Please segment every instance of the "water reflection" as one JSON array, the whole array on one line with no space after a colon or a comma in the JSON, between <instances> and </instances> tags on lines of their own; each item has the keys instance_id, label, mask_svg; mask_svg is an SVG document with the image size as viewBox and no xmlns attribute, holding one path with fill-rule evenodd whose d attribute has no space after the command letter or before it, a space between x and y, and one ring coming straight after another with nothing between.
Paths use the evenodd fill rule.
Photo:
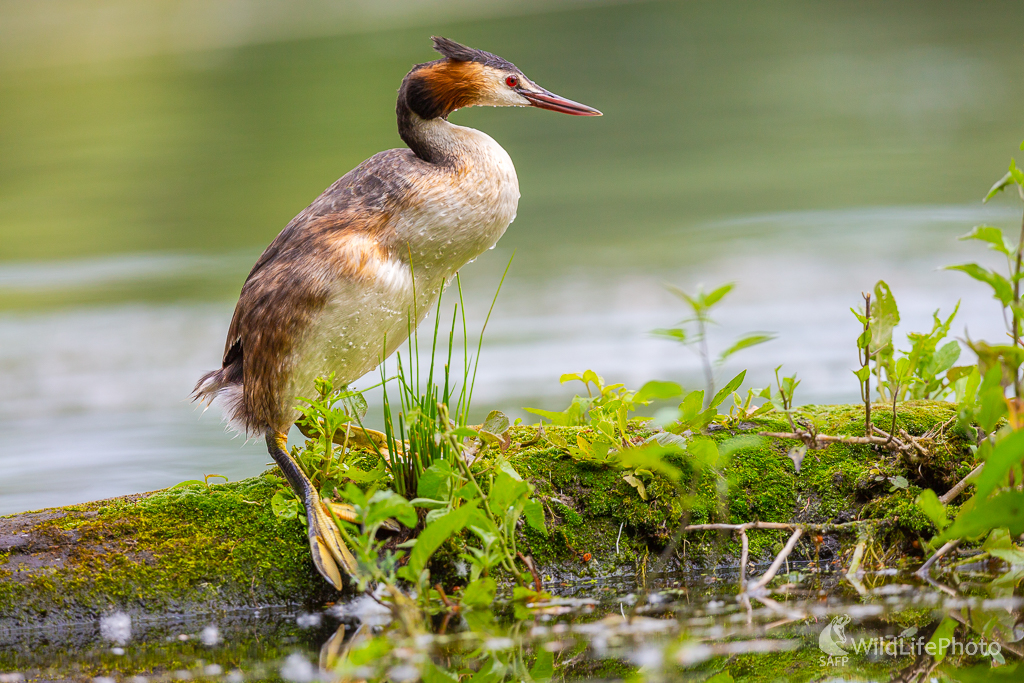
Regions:
<instances>
[{"instance_id":1,"label":"water reflection","mask_svg":"<svg viewBox=\"0 0 1024 683\"><path fill-rule=\"evenodd\" d=\"M974 668L1012 675L1011 660L1020 654L1022 599L1012 594L953 598L921 588L909 576L893 570L863 573L867 591L859 600L843 579L808 562L793 562L783 580L771 590L775 600L748 611L718 582L675 574L651 578L660 589L637 608L632 578L563 586L568 595L532 602L500 601L495 607L435 616L428 630L407 634L377 597L366 596L311 611L276 609L181 617L113 614L90 627L73 627L57 633L25 632L1 635L0 668L43 676L109 677L130 681L215 680L233 683L270 678L296 682L348 680L454 680L469 673L492 681L596 678L639 681L700 680L725 673L732 677L719 680L776 679L916 680L926 673L941 680L973 680ZM963 574L988 583L998 573ZM711 571L721 579L735 581L734 573Z\"/></svg>"}]
</instances>

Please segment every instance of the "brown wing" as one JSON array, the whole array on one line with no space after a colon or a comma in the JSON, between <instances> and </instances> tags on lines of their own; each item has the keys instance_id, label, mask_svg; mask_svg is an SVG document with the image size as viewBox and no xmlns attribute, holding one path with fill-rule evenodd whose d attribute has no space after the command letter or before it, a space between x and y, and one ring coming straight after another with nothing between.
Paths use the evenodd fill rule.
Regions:
<instances>
[{"instance_id":1,"label":"brown wing","mask_svg":"<svg viewBox=\"0 0 1024 683\"><path fill-rule=\"evenodd\" d=\"M223 363L224 379L243 384L242 420L249 434L262 433L267 427L286 430L289 416L281 414L281 394L295 361L291 355L307 329L326 304L338 277L358 277L361 265L387 248L386 232L394 212L418 176L423 174L422 163L410 150L389 150L371 158L336 182L287 225L256 262L242 289L228 333Z\"/></svg>"}]
</instances>

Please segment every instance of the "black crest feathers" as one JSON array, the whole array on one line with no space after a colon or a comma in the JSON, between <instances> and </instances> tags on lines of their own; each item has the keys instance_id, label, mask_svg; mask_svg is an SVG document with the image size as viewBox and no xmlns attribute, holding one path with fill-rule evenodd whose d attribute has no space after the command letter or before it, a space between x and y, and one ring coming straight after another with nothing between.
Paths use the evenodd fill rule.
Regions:
<instances>
[{"instance_id":1,"label":"black crest feathers","mask_svg":"<svg viewBox=\"0 0 1024 683\"><path fill-rule=\"evenodd\" d=\"M433 36L432 40L434 49L448 59L461 62L474 62L505 70L519 71L515 65L500 57L490 53L465 46L443 37Z\"/></svg>"}]
</instances>

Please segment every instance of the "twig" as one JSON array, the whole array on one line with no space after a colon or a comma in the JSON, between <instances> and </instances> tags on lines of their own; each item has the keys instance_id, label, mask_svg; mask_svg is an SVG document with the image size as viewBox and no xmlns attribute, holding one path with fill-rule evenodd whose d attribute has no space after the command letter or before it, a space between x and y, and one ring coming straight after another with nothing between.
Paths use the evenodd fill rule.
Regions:
<instances>
[{"instance_id":1,"label":"twig","mask_svg":"<svg viewBox=\"0 0 1024 683\"><path fill-rule=\"evenodd\" d=\"M939 502L946 506L948 504L962 493L972 479L978 475L984 467L984 462L969 473L959 482L943 495L938 498Z\"/></svg>"},{"instance_id":2,"label":"twig","mask_svg":"<svg viewBox=\"0 0 1024 683\"><path fill-rule=\"evenodd\" d=\"M844 576L860 595L864 595L866 590L857 574L858 574L866 546L866 540L860 540L855 548L850 565Z\"/></svg>"},{"instance_id":3,"label":"twig","mask_svg":"<svg viewBox=\"0 0 1024 683\"><path fill-rule=\"evenodd\" d=\"M749 548L748 543L748 538L745 530L740 530L741 546L741 553L739 575L739 581L741 586L746 586L746 567L748 559Z\"/></svg>"},{"instance_id":4,"label":"twig","mask_svg":"<svg viewBox=\"0 0 1024 683\"><path fill-rule=\"evenodd\" d=\"M533 578L536 591L539 593L543 590L543 585L535 566L531 556L526 556L521 552L517 552L518 556L526 566L530 572Z\"/></svg>"},{"instance_id":5,"label":"twig","mask_svg":"<svg viewBox=\"0 0 1024 683\"><path fill-rule=\"evenodd\" d=\"M772 522L750 522L742 524L730 524L718 523L687 525L682 531L699 531L718 530L745 531L753 529L768 530L795 530L829 532L851 529L866 526L889 524L888 520L858 520L835 524L776 523Z\"/></svg>"},{"instance_id":6,"label":"twig","mask_svg":"<svg viewBox=\"0 0 1024 683\"><path fill-rule=\"evenodd\" d=\"M775 438L800 440L812 449L820 449L822 444L837 443L875 445L885 447L891 450L904 453L914 449L916 446L906 444L880 429L874 427L874 431L886 436L840 436L817 434L801 429L791 432L774 432L760 431L757 435Z\"/></svg>"},{"instance_id":7,"label":"twig","mask_svg":"<svg viewBox=\"0 0 1024 683\"><path fill-rule=\"evenodd\" d=\"M620 551L619 550L619 543L624 526L624 522L620 523L620 527L616 541L616 556L618 556Z\"/></svg>"},{"instance_id":8,"label":"twig","mask_svg":"<svg viewBox=\"0 0 1024 683\"><path fill-rule=\"evenodd\" d=\"M915 449L919 452L921 456L927 458L929 454L918 442L915 437L911 435L904 429L900 427L900 435Z\"/></svg>"},{"instance_id":9,"label":"twig","mask_svg":"<svg viewBox=\"0 0 1024 683\"><path fill-rule=\"evenodd\" d=\"M752 625L752 610L749 598L745 590L746 582L746 567L748 560L749 549L748 538L745 530L740 530L741 546L741 552L739 573L740 601L747 613L747 624Z\"/></svg>"},{"instance_id":10,"label":"twig","mask_svg":"<svg viewBox=\"0 0 1024 683\"><path fill-rule=\"evenodd\" d=\"M954 597L958 596L956 591L949 587L939 583L932 578L930 574L930 569L933 564L944 555L955 548L961 543L961 539L956 539L947 542L926 561L914 574L934 587Z\"/></svg>"},{"instance_id":11,"label":"twig","mask_svg":"<svg viewBox=\"0 0 1024 683\"><path fill-rule=\"evenodd\" d=\"M803 533L803 529L797 528L791 536L786 545L763 576L751 586L748 592L758 592L770 582L796 545Z\"/></svg>"},{"instance_id":12,"label":"twig","mask_svg":"<svg viewBox=\"0 0 1024 683\"><path fill-rule=\"evenodd\" d=\"M434 588L438 593L443 603L446 607L451 608L456 607L450 601L442 587L440 583L439 583L434 586Z\"/></svg>"}]
</instances>

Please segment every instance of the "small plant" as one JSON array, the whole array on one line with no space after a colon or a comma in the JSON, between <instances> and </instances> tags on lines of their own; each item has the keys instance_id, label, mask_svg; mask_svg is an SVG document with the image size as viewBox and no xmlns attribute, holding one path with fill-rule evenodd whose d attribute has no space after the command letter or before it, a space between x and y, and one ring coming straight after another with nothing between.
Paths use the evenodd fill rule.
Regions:
<instances>
[{"instance_id":1,"label":"small plant","mask_svg":"<svg viewBox=\"0 0 1024 683\"><path fill-rule=\"evenodd\" d=\"M704 292L703 288L698 288L697 294L692 296L674 285L666 285L667 289L686 303L693 315L681 321L678 327L654 330L655 335L678 342L697 353L701 361L705 377L706 389L705 396L709 398L715 394L714 368L722 365L732 355L742 350L762 344L775 338L775 333L759 332L752 332L742 335L729 347L720 353L716 359L712 362L708 339L708 327L717 324L711 316L712 309L724 299L734 288L734 283L728 283L708 292ZM711 407L709 402L704 408Z\"/></svg>"},{"instance_id":2,"label":"small plant","mask_svg":"<svg viewBox=\"0 0 1024 683\"><path fill-rule=\"evenodd\" d=\"M850 309L864 328L857 341L861 367L854 372L860 382L862 398L868 406L871 400L871 379L874 378L879 400L893 402L912 399L941 400L955 391L955 384L970 371L969 367L953 367L962 352L956 340L939 345L948 335L952 323L959 310L959 303L944 321L937 310L933 313L933 327L928 333L908 333L911 349L904 351L895 349L892 339L900 318L897 302L888 285L883 281L879 281L871 294L864 295L865 305L862 310Z\"/></svg>"},{"instance_id":3,"label":"small plant","mask_svg":"<svg viewBox=\"0 0 1024 683\"><path fill-rule=\"evenodd\" d=\"M957 384L960 423L968 432L977 429L977 457L982 463L941 498L933 490L924 490L917 498L918 505L939 531L929 544L937 550L918 572L921 577L948 592L953 590L934 582L929 573L931 564L964 541L985 539L982 549L992 556L1009 558L1014 562L1024 557L1024 550L1014 544L1013 539L1024 533L1024 496L1019 485L1024 477L1024 414L1022 407L1021 368L1024 352L1021 332L1024 327L1024 303L1021 298L1020 282L1024 275L1024 224L1022 220L1021 236L1016 244L1010 242L997 227L984 225L976 227L960 239L981 241L1006 257L1007 270L1005 275L972 263L949 267L988 285L1002 307L1009 343L994 345L981 341L967 341L970 348L977 354L978 362ZM1024 175L1012 159L1008 172L996 183L985 197L986 202L1005 188L1015 188L1019 197L1024 201ZM974 495L959 507L959 512L951 519L949 505L964 489L969 480L975 485ZM995 595L1011 591L1019 580L1018 576L1010 582L999 577L990 583L989 589ZM980 624L979 633L986 638L993 637L993 629L1003 628L996 619Z\"/></svg>"},{"instance_id":4,"label":"small plant","mask_svg":"<svg viewBox=\"0 0 1024 683\"><path fill-rule=\"evenodd\" d=\"M607 464L617 462L617 453L635 446L634 439L629 433L629 419L648 420L652 418L629 417L641 406L647 405L656 400L666 400L679 396L683 390L677 383L661 381L648 381L639 391L629 390L622 383L608 385L598 373L588 369L582 373L563 374L560 379L561 383L581 381L589 392L587 397L575 395L565 410L556 412L532 408L523 408L528 412L547 418L556 426L590 426L592 434L577 433L574 443L570 443L562 436L556 433L548 433L546 437L548 441L578 459Z\"/></svg>"}]
</instances>

